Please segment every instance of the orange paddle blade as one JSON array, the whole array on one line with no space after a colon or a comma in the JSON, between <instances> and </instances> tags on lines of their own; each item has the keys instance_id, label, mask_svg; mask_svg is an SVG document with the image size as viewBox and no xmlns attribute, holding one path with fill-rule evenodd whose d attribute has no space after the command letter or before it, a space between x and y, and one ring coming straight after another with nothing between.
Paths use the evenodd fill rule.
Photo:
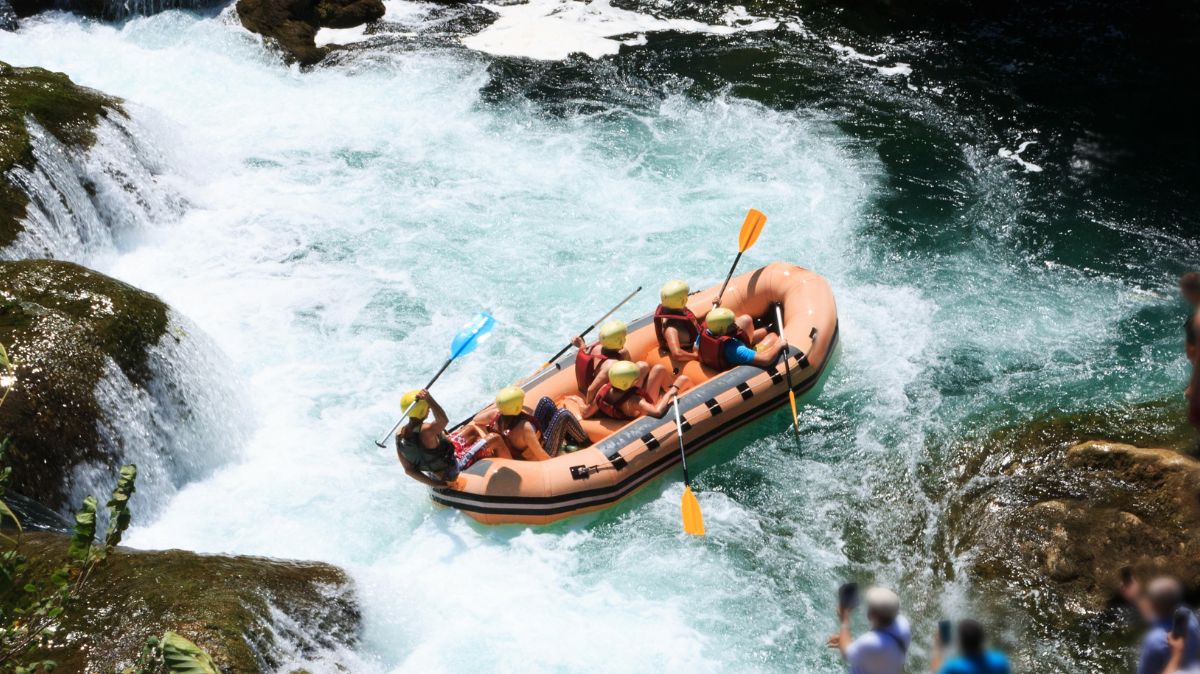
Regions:
<instances>
[{"instance_id":1,"label":"orange paddle blade","mask_svg":"<svg viewBox=\"0 0 1200 674\"><path fill-rule=\"evenodd\" d=\"M685 489L683 493L681 506L684 531L688 534L697 536L701 536L705 535L705 529L699 503L697 499L689 486L685 486Z\"/></svg>"},{"instance_id":2,"label":"orange paddle blade","mask_svg":"<svg viewBox=\"0 0 1200 674\"><path fill-rule=\"evenodd\" d=\"M791 406L791 410L793 415L793 422L794 428L799 434L798 421L797 405L794 392L789 389L789 397Z\"/></svg>"},{"instance_id":3,"label":"orange paddle blade","mask_svg":"<svg viewBox=\"0 0 1200 674\"><path fill-rule=\"evenodd\" d=\"M742 226L739 236L739 252L743 253L754 245L762 230L766 222L766 216L761 212L755 209L750 209Z\"/></svg>"}]
</instances>

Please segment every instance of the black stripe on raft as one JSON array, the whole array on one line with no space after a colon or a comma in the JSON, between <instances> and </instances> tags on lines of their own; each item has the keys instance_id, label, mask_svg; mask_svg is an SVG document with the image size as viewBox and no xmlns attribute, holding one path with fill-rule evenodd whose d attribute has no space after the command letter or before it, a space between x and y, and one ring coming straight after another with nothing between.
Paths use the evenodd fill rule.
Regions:
<instances>
[{"instance_id":1,"label":"black stripe on raft","mask_svg":"<svg viewBox=\"0 0 1200 674\"><path fill-rule=\"evenodd\" d=\"M715 416L719 415L723 411L720 405L715 398L705 401L705 405L707 406L711 416Z\"/></svg>"},{"instance_id":2,"label":"black stripe on raft","mask_svg":"<svg viewBox=\"0 0 1200 674\"><path fill-rule=\"evenodd\" d=\"M784 378L784 374L776 368L770 371L770 376L773 384L777 384L781 382Z\"/></svg>"},{"instance_id":3,"label":"black stripe on raft","mask_svg":"<svg viewBox=\"0 0 1200 674\"><path fill-rule=\"evenodd\" d=\"M611 504L621 500L645 483L656 478L679 461L679 452L668 452L652 464L629 476L622 482L606 487L550 497L513 497L470 494L445 490L430 491L432 499L439 504L470 512L485 514L537 516L552 515ZM786 402L787 396L782 394L749 414L732 418L724 424L697 438L689 439L686 452L689 457L733 430L776 410ZM819 371L794 387L794 392L802 394L815 386L819 378ZM828 352L832 356L839 338L839 332L836 328ZM828 356L821 366L822 372L831 360ZM530 508L512 507L521 505L534 506Z\"/></svg>"},{"instance_id":4,"label":"black stripe on raft","mask_svg":"<svg viewBox=\"0 0 1200 674\"><path fill-rule=\"evenodd\" d=\"M753 397L754 393L750 386L745 382L741 382L737 384L736 389L740 394L743 400L748 400Z\"/></svg>"},{"instance_id":5,"label":"black stripe on raft","mask_svg":"<svg viewBox=\"0 0 1200 674\"><path fill-rule=\"evenodd\" d=\"M644 443L648 450L653 450L658 448L660 444L657 438L651 433L648 433L641 438L643 443Z\"/></svg>"}]
</instances>

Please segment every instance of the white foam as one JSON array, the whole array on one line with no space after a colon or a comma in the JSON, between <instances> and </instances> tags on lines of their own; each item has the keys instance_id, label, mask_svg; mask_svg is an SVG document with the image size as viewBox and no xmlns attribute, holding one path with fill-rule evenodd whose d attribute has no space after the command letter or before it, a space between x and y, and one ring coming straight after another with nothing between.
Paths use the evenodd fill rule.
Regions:
<instances>
[{"instance_id":1,"label":"white foam","mask_svg":"<svg viewBox=\"0 0 1200 674\"><path fill-rule=\"evenodd\" d=\"M359 26L344 29L322 28L318 31L315 37L315 43L318 47L334 44L345 45L366 41L369 37L366 32L368 26L364 24Z\"/></svg>"},{"instance_id":2,"label":"white foam","mask_svg":"<svg viewBox=\"0 0 1200 674\"><path fill-rule=\"evenodd\" d=\"M837 53L841 59L848 61L855 61L872 68L885 77L907 76L912 74L912 69L910 64L899 62L892 65L878 65L887 56L883 54L870 55L860 52L852 47L837 42L833 42L828 45L830 49Z\"/></svg>"},{"instance_id":3,"label":"white foam","mask_svg":"<svg viewBox=\"0 0 1200 674\"><path fill-rule=\"evenodd\" d=\"M751 17L744 8L735 8L726 13L723 25L712 25L693 20L661 18L611 6L610 0L532 0L525 4L504 5L486 4L482 5L498 15L496 21L477 34L462 39L463 44L469 48L499 56L513 56L544 60L562 60L577 52L595 58L616 55L623 44L642 44L645 33L669 31L725 35L775 29L779 24L777 20ZM625 35L637 36L630 40L613 39Z\"/></svg>"},{"instance_id":4,"label":"white foam","mask_svg":"<svg viewBox=\"0 0 1200 674\"><path fill-rule=\"evenodd\" d=\"M1018 148L1014 151L1004 148L1000 148L996 154L1001 157L1014 162L1021 166L1026 172L1039 173L1043 171L1043 167L1034 163L1027 161L1020 156L1029 146L1036 143L1036 141L1024 141L1019 144Z\"/></svg>"}]
</instances>

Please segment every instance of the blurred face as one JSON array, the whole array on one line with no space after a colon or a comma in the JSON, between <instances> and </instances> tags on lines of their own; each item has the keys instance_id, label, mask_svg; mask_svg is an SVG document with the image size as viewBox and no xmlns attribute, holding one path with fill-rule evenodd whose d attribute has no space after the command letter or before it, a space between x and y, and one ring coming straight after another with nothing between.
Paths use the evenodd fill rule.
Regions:
<instances>
[{"instance_id":1,"label":"blurred face","mask_svg":"<svg viewBox=\"0 0 1200 674\"><path fill-rule=\"evenodd\" d=\"M1180 290L1183 297L1189 304L1195 305L1200 304L1200 279L1193 279L1189 278L1181 282L1180 286Z\"/></svg>"}]
</instances>

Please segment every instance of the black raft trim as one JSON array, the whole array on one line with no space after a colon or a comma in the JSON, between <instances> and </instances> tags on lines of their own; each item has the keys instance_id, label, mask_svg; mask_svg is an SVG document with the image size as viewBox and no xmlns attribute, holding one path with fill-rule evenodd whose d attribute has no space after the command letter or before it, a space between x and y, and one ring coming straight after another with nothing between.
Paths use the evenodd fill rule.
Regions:
<instances>
[{"instance_id":1,"label":"black raft trim","mask_svg":"<svg viewBox=\"0 0 1200 674\"><path fill-rule=\"evenodd\" d=\"M658 439L651 433L648 433L641 438L643 443L644 443L648 450L652 451L660 446Z\"/></svg>"},{"instance_id":2,"label":"black raft trim","mask_svg":"<svg viewBox=\"0 0 1200 674\"><path fill-rule=\"evenodd\" d=\"M754 393L750 386L745 382L741 382L736 385L736 389L740 394L743 400L748 400L753 397Z\"/></svg>"},{"instance_id":3,"label":"black raft trim","mask_svg":"<svg viewBox=\"0 0 1200 674\"><path fill-rule=\"evenodd\" d=\"M717 416L723 411L720 405L715 398L707 400L704 404L707 406L711 416Z\"/></svg>"},{"instance_id":4,"label":"black raft trim","mask_svg":"<svg viewBox=\"0 0 1200 674\"><path fill-rule=\"evenodd\" d=\"M770 373L770 377L773 384L777 384L784 380L784 374L777 369L773 369Z\"/></svg>"}]
</instances>

